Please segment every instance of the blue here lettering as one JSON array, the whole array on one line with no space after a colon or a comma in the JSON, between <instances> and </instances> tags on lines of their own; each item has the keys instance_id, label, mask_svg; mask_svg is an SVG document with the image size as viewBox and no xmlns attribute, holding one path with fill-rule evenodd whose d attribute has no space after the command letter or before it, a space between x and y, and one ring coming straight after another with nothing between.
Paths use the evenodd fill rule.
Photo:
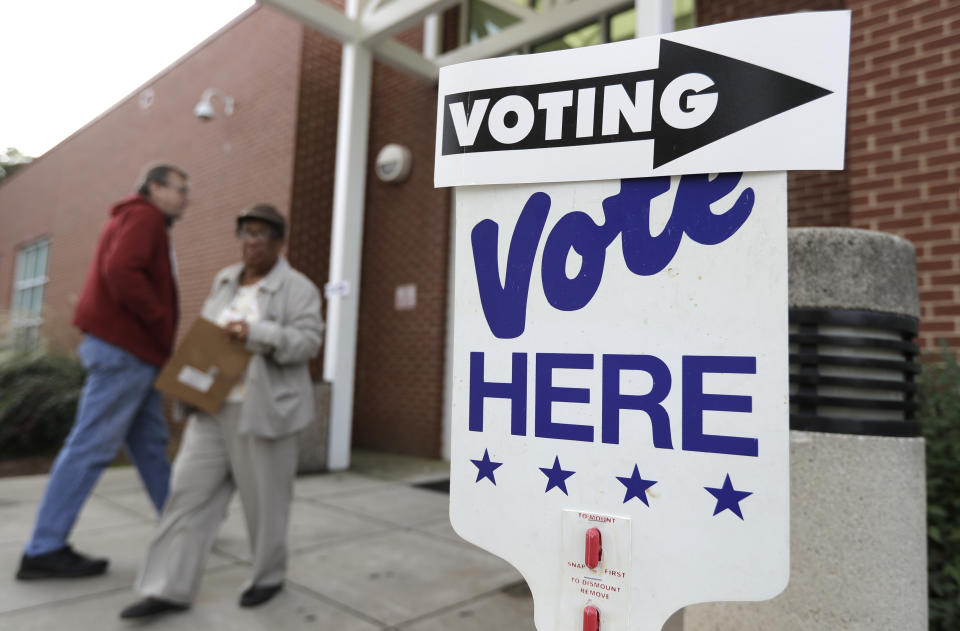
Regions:
<instances>
[{"instance_id":1,"label":"blue here lettering","mask_svg":"<svg viewBox=\"0 0 960 631\"><path fill-rule=\"evenodd\" d=\"M620 444L621 410L644 411L650 420L653 447L660 449L673 449L669 414L663 404L672 387L672 377L668 364L653 355L604 354L601 358L601 386L600 441L605 444ZM753 457L758 455L758 438L707 434L703 428L703 412L708 411L752 413L752 396L703 392L703 375L707 373L724 374L756 374L756 358L749 356L709 356L683 355L681 367L681 450ZM595 442L595 426L560 422L553 419L552 406L554 402L590 404L590 388L553 386L554 369L593 370L595 356L588 354L558 353L536 353L535 358L534 410L535 422L534 435L539 438L588 442ZM509 382L488 381L485 374L485 353L471 351L469 383L469 431L485 432L484 399L506 399L510 401L510 435L527 436L527 353L513 353L511 359L511 376ZM652 385L647 394L626 394L620 391L620 375L625 371L643 371L651 377Z\"/></svg>"}]
</instances>

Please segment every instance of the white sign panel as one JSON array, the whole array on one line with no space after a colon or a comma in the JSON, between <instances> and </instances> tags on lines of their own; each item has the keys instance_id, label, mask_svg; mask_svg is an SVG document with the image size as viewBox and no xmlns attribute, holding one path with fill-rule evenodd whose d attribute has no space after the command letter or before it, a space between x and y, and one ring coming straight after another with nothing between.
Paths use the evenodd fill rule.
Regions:
<instances>
[{"instance_id":1,"label":"white sign panel","mask_svg":"<svg viewBox=\"0 0 960 631\"><path fill-rule=\"evenodd\" d=\"M536 626L541 631L581 631L585 612L598 614L604 631L657 631L673 611L692 602L769 599L785 587L789 572L786 178L783 172L461 188L456 193L456 281L452 392L451 521L460 536L508 560L524 575L534 595Z\"/></svg>"},{"instance_id":2,"label":"white sign panel","mask_svg":"<svg viewBox=\"0 0 960 631\"><path fill-rule=\"evenodd\" d=\"M850 12L838 11L758 18L588 48L474 61L440 69L435 171L436 186L592 180L690 173L843 168Z\"/></svg>"},{"instance_id":3,"label":"white sign panel","mask_svg":"<svg viewBox=\"0 0 960 631\"><path fill-rule=\"evenodd\" d=\"M783 591L789 576L789 451L786 208L786 169L842 169L850 13L829 12L756 19L598 47L481 61L443 69L439 90L435 182L459 187L456 192L454 327L451 432L451 522L459 535L507 560L521 571L534 594L536 627L541 631L658 631L676 609L698 602L764 600Z\"/></svg>"}]
</instances>

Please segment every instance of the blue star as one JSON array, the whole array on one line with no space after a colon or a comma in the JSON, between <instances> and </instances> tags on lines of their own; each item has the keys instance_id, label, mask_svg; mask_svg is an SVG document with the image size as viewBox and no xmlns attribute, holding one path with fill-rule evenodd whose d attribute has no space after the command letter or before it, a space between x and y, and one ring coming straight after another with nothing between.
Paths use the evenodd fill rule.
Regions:
<instances>
[{"instance_id":1,"label":"blue star","mask_svg":"<svg viewBox=\"0 0 960 631\"><path fill-rule=\"evenodd\" d=\"M471 459L471 461L478 469L476 481L477 482L484 478L488 479L496 486L496 481L493 472L503 464L490 460L487 449L486 448L482 459L478 460Z\"/></svg>"},{"instance_id":2,"label":"blue star","mask_svg":"<svg viewBox=\"0 0 960 631\"><path fill-rule=\"evenodd\" d=\"M736 515L742 520L744 519L740 509L739 502L754 493L750 492L738 491L733 488L729 474L727 474L722 487L718 489L719 488L703 487L715 497L717 501L713 515L716 515L723 511L728 509Z\"/></svg>"},{"instance_id":3,"label":"blue star","mask_svg":"<svg viewBox=\"0 0 960 631\"><path fill-rule=\"evenodd\" d=\"M649 506L645 491L658 482L651 480L644 480L640 475L636 464L630 477L623 477L617 476L617 479L627 488L623 502L626 503L631 499L635 497L640 499L645 505Z\"/></svg>"},{"instance_id":4,"label":"blue star","mask_svg":"<svg viewBox=\"0 0 960 631\"><path fill-rule=\"evenodd\" d=\"M548 478L548 482L544 493L549 492L552 488L556 487L561 489L565 495L568 495L565 483L566 479L575 474L574 470L563 470L560 466L558 458L555 455L555 460L552 468L545 468L541 467L540 469Z\"/></svg>"}]
</instances>

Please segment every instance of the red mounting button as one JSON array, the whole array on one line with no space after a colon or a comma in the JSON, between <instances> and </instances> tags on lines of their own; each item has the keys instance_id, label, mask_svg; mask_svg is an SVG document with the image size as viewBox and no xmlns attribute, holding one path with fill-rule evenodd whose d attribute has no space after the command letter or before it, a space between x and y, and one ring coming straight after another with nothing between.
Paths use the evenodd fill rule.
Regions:
<instances>
[{"instance_id":1,"label":"red mounting button","mask_svg":"<svg viewBox=\"0 0 960 631\"><path fill-rule=\"evenodd\" d=\"M583 631L599 631L600 626L599 619L599 612L596 607L589 605L584 608L583 617Z\"/></svg>"},{"instance_id":2,"label":"red mounting button","mask_svg":"<svg viewBox=\"0 0 960 631\"><path fill-rule=\"evenodd\" d=\"M592 569L596 568L600 561L602 553L601 532L596 528L591 528L586 531L585 544L585 564L588 568Z\"/></svg>"}]
</instances>

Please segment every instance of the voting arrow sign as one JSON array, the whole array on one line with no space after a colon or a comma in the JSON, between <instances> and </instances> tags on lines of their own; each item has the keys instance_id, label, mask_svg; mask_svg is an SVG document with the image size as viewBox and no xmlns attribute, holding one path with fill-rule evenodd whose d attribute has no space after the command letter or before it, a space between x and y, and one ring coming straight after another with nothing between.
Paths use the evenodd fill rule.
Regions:
<instances>
[{"instance_id":1,"label":"voting arrow sign","mask_svg":"<svg viewBox=\"0 0 960 631\"><path fill-rule=\"evenodd\" d=\"M831 94L829 90L802 80L752 64L664 39L660 43L660 70L654 84L654 102L661 106L655 109L652 127L655 168L729 135L787 111Z\"/></svg>"},{"instance_id":2,"label":"voting arrow sign","mask_svg":"<svg viewBox=\"0 0 960 631\"><path fill-rule=\"evenodd\" d=\"M797 60L810 59L809 42L817 42L816 52L826 48L847 59L849 15L837 12L792 18L789 29L782 18L764 18L586 49L466 63L441 69L435 184L445 185L599 179L702 172L811 168L842 167L847 72L845 63L797 64Z\"/></svg>"},{"instance_id":3,"label":"voting arrow sign","mask_svg":"<svg viewBox=\"0 0 960 631\"><path fill-rule=\"evenodd\" d=\"M830 94L830 90L759 66L664 39L660 41L660 67L654 70L549 83L513 86L446 95L444 109L442 155L575 146L647 140L653 141L655 167L766 119Z\"/></svg>"}]
</instances>

